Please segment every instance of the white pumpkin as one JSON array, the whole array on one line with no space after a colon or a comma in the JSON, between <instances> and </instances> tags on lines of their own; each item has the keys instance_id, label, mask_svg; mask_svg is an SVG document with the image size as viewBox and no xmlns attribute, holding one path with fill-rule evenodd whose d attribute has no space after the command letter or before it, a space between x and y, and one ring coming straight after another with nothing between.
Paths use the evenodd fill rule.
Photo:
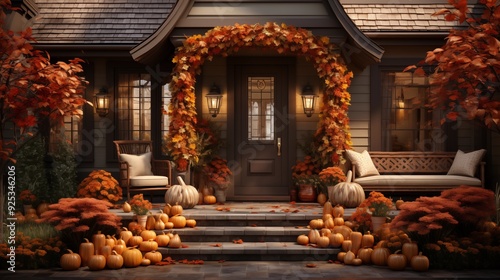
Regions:
<instances>
[{"instance_id":1,"label":"white pumpkin","mask_svg":"<svg viewBox=\"0 0 500 280\"><path fill-rule=\"evenodd\" d=\"M346 182L341 182L332 187L328 188L329 199L332 205L336 205L338 204L344 206L344 208L354 208L359 206L365 199L365 194L364 190L361 185L351 182L352 178L352 172L353 171L349 170L346 177L347 177Z\"/></svg>"},{"instance_id":2,"label":"white pumpkin","mask_svg":"<svg viewBox=\"0 0 500 280\"><path fill-rule=\"evenodd\" d=\"M197 189L190 185L186 185L182 178L178 175L177 179L180 185L174 185L169 188L165 194L165 203L168 204L175 205L176 203L180 205L185 209L193 208L198 203L199 199L199 194Z\"/></svg>"}]
</instances>

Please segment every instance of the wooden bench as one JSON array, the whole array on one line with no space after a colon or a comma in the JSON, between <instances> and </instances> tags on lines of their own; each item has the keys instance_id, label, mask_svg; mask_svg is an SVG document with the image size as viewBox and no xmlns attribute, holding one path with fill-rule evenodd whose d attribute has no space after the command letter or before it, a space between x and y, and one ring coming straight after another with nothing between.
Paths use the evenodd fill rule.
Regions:
<instances>
[{"instance_id":1,"label":"wooden bench","mask_svg":"<svg viewBox=\"0 0 500 280\"><path fill-rule=\"evenodd\" d=\"M456 152L387 152L369 151L370 156L380 175L368 176L360 178L355 178L356 168L352 164L353 182L359 183L366 191L413 192L436 192L464 185L471 185L484 187L485 162L481 162L478 167L475 178L457 175L446 175L453 162ZM418 182L426 182L423 184Z\"/></svg>"}]
</instances>

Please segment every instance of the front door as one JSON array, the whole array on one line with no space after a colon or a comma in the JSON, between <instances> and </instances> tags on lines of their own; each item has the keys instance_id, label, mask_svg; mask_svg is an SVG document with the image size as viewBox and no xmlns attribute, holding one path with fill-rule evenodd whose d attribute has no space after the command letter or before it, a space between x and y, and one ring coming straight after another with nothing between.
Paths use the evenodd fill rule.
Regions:
<instances>
[{"instance_id":1,"label":"front door","mask_svg":"<svg viewBox=\"0 0 500 280\"><path fill-rule=\"evenodd\" d=\"M290 173L289 156L289 147L290 114L288 109L289 93L290 65L265 62L258 63L254 61L247 64L243 63L234 65L234 140L234 158L240 169L235 173L234 197L238 200L289 200Z\"/></svg>"}]
</instances>

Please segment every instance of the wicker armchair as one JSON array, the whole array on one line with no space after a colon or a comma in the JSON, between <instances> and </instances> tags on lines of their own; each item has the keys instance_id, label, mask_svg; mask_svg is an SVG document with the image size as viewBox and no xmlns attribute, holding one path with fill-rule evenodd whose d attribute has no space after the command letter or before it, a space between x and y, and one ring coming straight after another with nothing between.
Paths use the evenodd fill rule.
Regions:
<instances>
[{"instance_id":1,"label":"wicker armchair","mask_svg":"<svg viewBox=\"0 0 500 280\"><path fill-rule=\"evenodd\" d=\"M127 190L127 199L130 200L130 192L166 192L170 186L172 175L172 166L170 161L166 160L154 160L152 153L152 141L130 140L118 140L114 142L116 147L119 163L119 178L121 187Z\"/></svg>"}]
</instances>

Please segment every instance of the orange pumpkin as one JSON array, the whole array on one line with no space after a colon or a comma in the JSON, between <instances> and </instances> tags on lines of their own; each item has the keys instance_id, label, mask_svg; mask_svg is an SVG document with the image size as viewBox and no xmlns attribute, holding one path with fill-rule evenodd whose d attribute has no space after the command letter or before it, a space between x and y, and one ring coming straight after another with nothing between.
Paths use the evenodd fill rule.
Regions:
<instances>
[{"instance_id":1,"label":"orange pumpkin","mask_svg":"<svg viewBox=\"0 0 500 280\"><path fill-rule=\"evenodd\" d=\"M203 197L203 202L206 204L215 204L216 202L216 197L213 195L207 195Z\"/></svg>"}]
</instances>

